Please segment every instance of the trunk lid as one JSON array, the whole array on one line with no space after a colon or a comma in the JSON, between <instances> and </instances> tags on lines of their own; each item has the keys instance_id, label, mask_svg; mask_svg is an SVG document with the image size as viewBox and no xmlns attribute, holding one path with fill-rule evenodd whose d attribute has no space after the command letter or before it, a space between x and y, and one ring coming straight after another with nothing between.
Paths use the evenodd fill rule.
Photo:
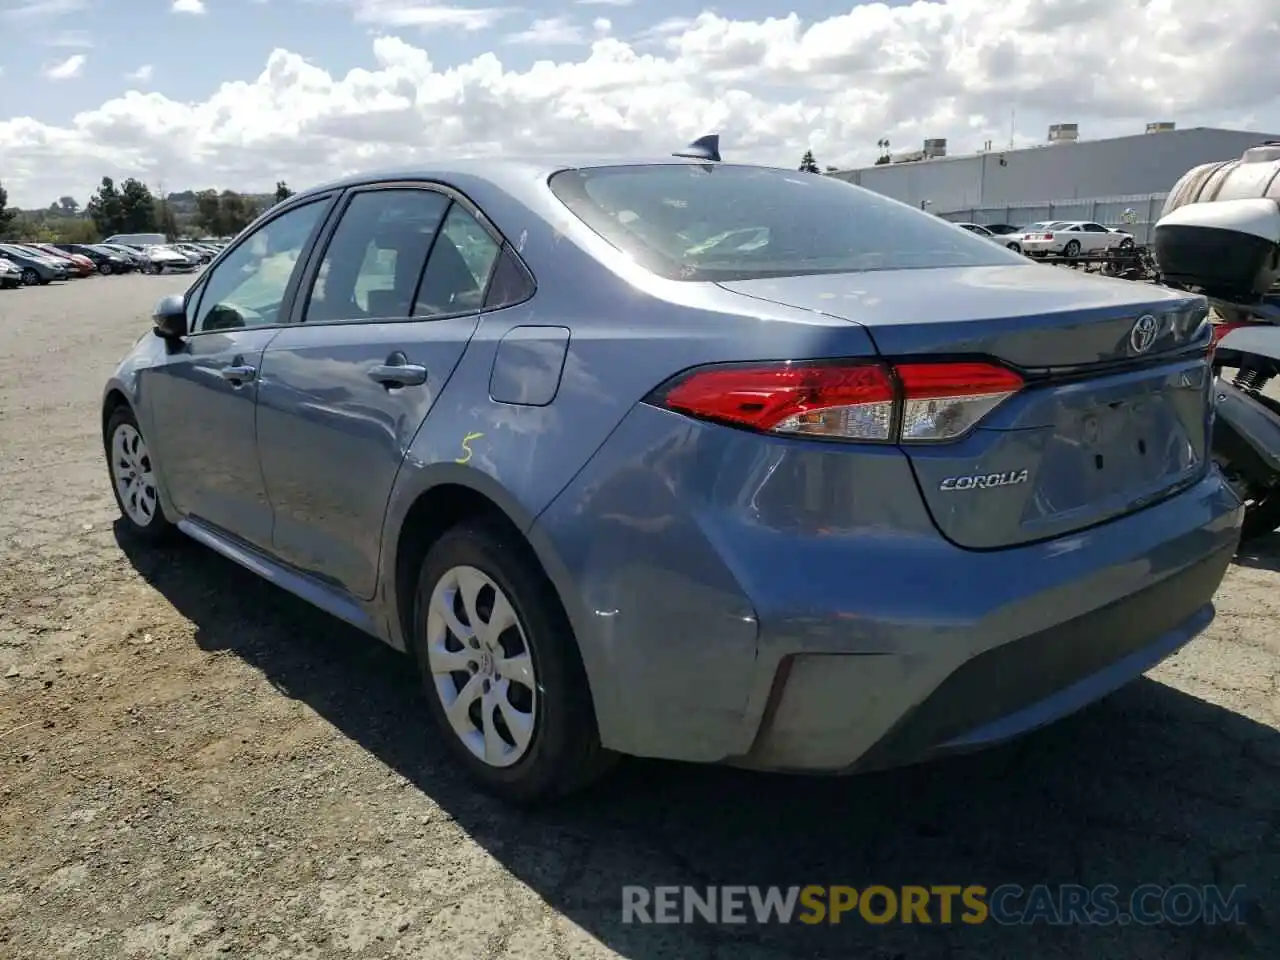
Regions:
<instances>
[{"instance_id":1,"label":"trunk lid","mask_svg":"<svg viewBox=\"0 0 1280 960\"><path fill-rule=\"evenodd\" d=\"M884 357L919 361L989 357L1016 368L1028 385L990 414L967 436L955 442L902 447L912 464L923 497L941 533L960 547L989 550L1059 536L1121 516L1167 497L1199 479L1207 469L1211 406L1211 376L1203 354L1208 341L1203 298L1130 281L1084 276L1050 266L1013 264L1008 266L890 271L735 281L721 286L741 294L840 317L864 326Z\"/></svg>"}]
</instances>

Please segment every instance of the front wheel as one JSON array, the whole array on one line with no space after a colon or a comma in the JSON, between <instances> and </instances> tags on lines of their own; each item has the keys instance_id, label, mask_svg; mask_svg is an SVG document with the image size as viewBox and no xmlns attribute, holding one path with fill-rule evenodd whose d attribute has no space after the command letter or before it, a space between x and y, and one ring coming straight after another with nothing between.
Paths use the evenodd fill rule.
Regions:
<instances>
[{"instance_id":1,"label":"front wheel","mask_svg":"<svg viewBox=\"0 0 1280 960\"><path fill-rule=\"evenodd\" d=\"M149 263L146 269L149 274L153 275L157 275L161 274L163 270L163 266L158 263Z\"/></svg>"},{"instance_id":2,"label":"front wheel","mask_svg":"<svg viewBox=\"0 0 1280 960\"><path fill-rule=\"evenodd\" d=\"M41 283L41 278L38 272L33 268L24 268L21 277L21 282L25 285L29 286L36 285Z\"/></svg>"},{"instance_id":3,"label":"front wheel","mask_svg":"<svg viewBox=\"0 0 1280 960\"><path fill-rule=\"evenodd\" d=\"M105 438L106 452L113 491L120 511L131 532L142 539L158 541L168 538L175 528L164 515L158 492L156 472L150 451L133 412L128 406L121 406L114 411L108 421Z\"/></svg>"},{"instance_id":4,"label":"front wheel","mask_svg":"<svg viewBox=\"0 0 1280 960\"><path fill-rule=\"evenodd\" d=\"M552 586L524 540L494 521L475 521L455 527L433 545L421 567L415 595L411 644L433 717L454 755L482 789L510 803L527 805L564 796L588 784L607 769L611 757L600 745L589 687L571 627Z\"/></svg>"}]
</instances>

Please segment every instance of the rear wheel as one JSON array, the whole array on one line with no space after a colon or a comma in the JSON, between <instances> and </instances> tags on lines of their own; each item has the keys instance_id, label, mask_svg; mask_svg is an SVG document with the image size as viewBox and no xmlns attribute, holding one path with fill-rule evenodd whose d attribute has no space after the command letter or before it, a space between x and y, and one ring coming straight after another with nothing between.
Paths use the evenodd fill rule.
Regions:
<instances>
[{"instance_id":1,"label":"rear wheel","mask_svg":"<svg viewBox=\"0 0 1280 960\"><path fill-rule=\"evenodd\" d=\"M453 753L482 788L508 802L524 805L557 798L584 786L607 769L611 756L601 748L586 676L571 627L553 588L527 546L517 535L492 521L474 521L452 529L432 546L420 570L415 597L411 644L433 717Z\"/></svg>"},{"instance_id":2,"label":"rear wheel","mask_svg":"<svg viewBox=\"0 0 1280 960\"><path fill-rule=\"evenodd\" d=\"M98 265L98 272L103 275L108 275L112 273L111 263L103 262Z\"/></svg>"},{"instance_id":3,"label":"rear wheel","mask_svg":"<svg viewBox=\"0 0 1280 960\"><path fill-rule=\"evenodd\" d=\"M1072 239L1066 244L1063 251L1064 256L1069 257L1075 257L1079 255L1081 248L1079 241Z\"/></svg>"},{"instance_id":4,"label":"rear wheel","mask_svg":"<svg viewBox=\"0 0 1280 960\"><path fill-rule=\"evenodd\" d=\"M107 425L105 441L110 477L117 504L131 532L143 539L158 541L168 538L175 529L165 516L159 498L156 473L149 449L132 410L126 406L120 406L112 414Z\"/></svg>"},{"instance_id":5,"label":"rear wheel","mask_svg":"<svg viewBox=\"0 0 1280 960\"><path fill-rule=\"evenodd\" d=\"M1022 249L1019 243L1015 242L1010 242L1006 244L1008 249L1016 253L1022 254Z\"/></svg>"}]
</instances>

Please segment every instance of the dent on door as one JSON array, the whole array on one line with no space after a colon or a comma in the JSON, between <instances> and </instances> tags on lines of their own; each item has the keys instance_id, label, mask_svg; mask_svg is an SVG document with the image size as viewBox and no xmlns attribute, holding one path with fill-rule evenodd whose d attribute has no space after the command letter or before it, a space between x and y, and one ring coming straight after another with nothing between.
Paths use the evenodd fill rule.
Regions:
<instances>
[{"instance_id":1,"label":"dent on door","mask_svg":"<svg viewBox=\"0 0 1280 960\"><path fill-rule=\"evenodd\" d=\"M511 328L498 344L491 373L489 391L491 399L497 402L525 406L545 406L552 403L559 389L570 340L570 331L567 327L524 325Z\"/></svg>"}]
</instances>

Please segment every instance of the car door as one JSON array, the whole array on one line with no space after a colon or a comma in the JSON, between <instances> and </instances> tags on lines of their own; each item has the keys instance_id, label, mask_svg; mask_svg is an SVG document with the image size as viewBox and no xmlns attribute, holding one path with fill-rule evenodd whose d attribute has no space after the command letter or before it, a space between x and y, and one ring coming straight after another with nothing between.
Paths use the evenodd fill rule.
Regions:
<instances>
[{"instance_id":1,"label":"car door","mask_svg":"<svg viewBox=\"0 0 1280 960\"><path fill-rule=\"evenodd\" d=\"M1095 253L1105 251L1115 244L1116 240L1114 235L1103 226L1096 223L1086 223L1081 226L1085 237L1084 246L1087 251Z\"/></svg>"},{"instance_id":2,"label":"car door","mask_svg":"<svg viewBox=\"0 0 1280 960\"><path fill-rule=\"evenodd\" d=\"M331 196L294 204L244 237L187 295L188 336L169 345L165 361L146 371L142 389L151 425L148 439L158 463L171 501L180 513L264 550L271 545L272 513L259 464L255 432L255 409L262 352L286 319L303 256L312 243L332 202Z\"/></svg>"},{"instance_id":3,"label":"car door","mask_svg":"<svg viewBox=\"0 0 1280 960\"><path fill-rule=\"evenodd\" d=\"M258 431L263 471L275 514L274 553L282 559L362 600L373 597L376 587L382 523L394 480L416 432L448 382L476 328L490 274L501 250L501 239L464 200L440 189L412 184L377 184L351 192L320 257L314 259L294 312L300 322L282 331L266 348L259 398Z\"/></svg>"}]
</instances>

